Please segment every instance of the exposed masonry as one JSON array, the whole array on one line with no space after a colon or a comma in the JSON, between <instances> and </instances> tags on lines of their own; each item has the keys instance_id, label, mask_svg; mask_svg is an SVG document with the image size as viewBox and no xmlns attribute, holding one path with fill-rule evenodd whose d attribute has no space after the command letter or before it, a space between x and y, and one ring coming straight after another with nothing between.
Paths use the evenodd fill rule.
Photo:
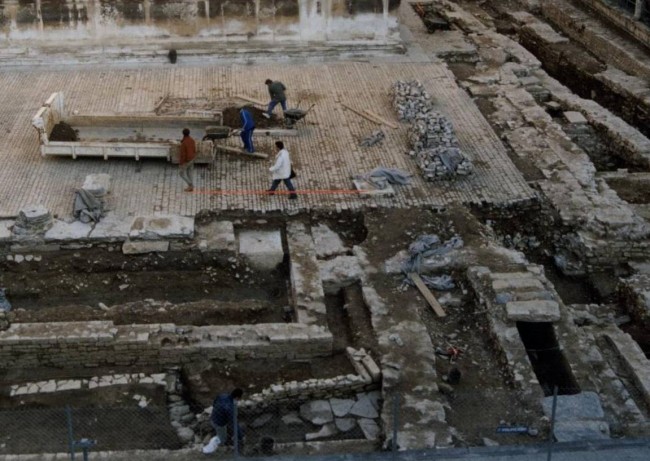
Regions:
<instances>
[{"instance_id":1,"label":"exposed masonry","mask_svg":"<svg viewBox=\"0 0 650 461\"><path fill-rule=\"evenodd\" d=\"M592 271L597 267L620 264L631 259L647 259L650 255L650 228L631 206L617 196L602 179L596 179L593 165L585 153L567 139L566 135L534 98L540 86L548 90L551 98L564 108L581 112L590 123L607 127L607 133L617 133L616 138L629 147L628 151L645 158L650 152L650 141L636 130L594 102L581 99L546 74L536 58L516 42L491 30L457 6L443 0L435 2L445 6L440 13L464 30L477 47L479 55L489 61L494 59L494 49L503 49L503 55L499 60L499 69L488 68L483 75L474 76L463 84L472 95L490 98L496 109L490 117L494 123L503 129L503 138L518 156L532 163L541 171L545 179L535 182L559 214L564 225L576 231L563 242L567 262L566 273L582 273Z\"/></svg>"},{"instance_id":2,"label":"exposed masonry","mask_svg":"<svg viewBox=\"0 0 650 461\"><path fill-rule=\"evenodd\" d=\"M638 273L627 278L621 279L619 286L619 291L621 295L623 303L627 308L631 316L641 323L645 328L650 329L650 274L642 273Z\"/></svg>"},{"instance_id":3,"label":"exposed masonry","mask_svg":"<svg viewBox=\"0 0 650 461\"><path fill-rule=\"evenodd\" d=\"M533 401L542 401L543 393L516 326L517 321L547 323L552 322L560 349L566 360L582 394L596 392L600 398L607 421L625 421L629 424L644 426L647 420L647 392L649 381L645 356L637 345L627 350L633 340L609 321L595 321L595 325L585 328L576 327L584 315L572 307L565 306L544 274L542 266L528 265L518 271L501 272L485 267L470 267L467 272L468 279L480 304L484 307L494 346L501 358L500 362L512 385ZM632 376L633 392L620 379L620 365L607 359L603 345L598 346L600 338L605 338L614 347L617 360L622 361L624 370ZM642 399L633 398L632 393L642 389ZM604 425L601 420L597 426Z\"/></svg>"}]
</instances>

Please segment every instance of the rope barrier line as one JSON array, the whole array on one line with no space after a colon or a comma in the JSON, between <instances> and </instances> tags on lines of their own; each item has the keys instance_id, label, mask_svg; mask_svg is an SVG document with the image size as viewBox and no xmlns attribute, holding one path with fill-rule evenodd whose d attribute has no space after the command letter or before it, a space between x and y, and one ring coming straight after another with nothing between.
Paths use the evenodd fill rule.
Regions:
<instances>
[{"instance_id":1,"label":"rope barrier line","mask_svg":"<svg viewBox=\"0 0 650 461\"><path fill-rule=\"evenodd\" d=\"M276 191L273 193L267 190L214 190L207 189L203 190L195 190L189 193L200 195L289 195L293 193L300 195L333 195L344 194L355 195L368 191L359 190L343 189L339 190L337 189L329 190L325 189L321 190L297 190L294 192L282 190L283 191Z\"/></svg>"}]
</instances>

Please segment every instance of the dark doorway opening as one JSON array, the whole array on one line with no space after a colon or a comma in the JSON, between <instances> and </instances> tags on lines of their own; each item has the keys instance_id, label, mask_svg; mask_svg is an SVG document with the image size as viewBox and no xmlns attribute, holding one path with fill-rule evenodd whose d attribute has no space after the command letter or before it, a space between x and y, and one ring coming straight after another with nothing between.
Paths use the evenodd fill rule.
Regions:
<instances>
[{"instance_id":1,"label":"dark doorway opening","mask_svg":"<svg viewBox=\"0 0 650 461\"><path fill-rule=\"evenodd\" d=\"M568 395L580 393L580 389L568 363L559 346L553 325L546 322L517 322L517 327L538 380L543 389L545 396L553 395L553 388L557 386L559 395Z\"/></svg>"}]
</instances>

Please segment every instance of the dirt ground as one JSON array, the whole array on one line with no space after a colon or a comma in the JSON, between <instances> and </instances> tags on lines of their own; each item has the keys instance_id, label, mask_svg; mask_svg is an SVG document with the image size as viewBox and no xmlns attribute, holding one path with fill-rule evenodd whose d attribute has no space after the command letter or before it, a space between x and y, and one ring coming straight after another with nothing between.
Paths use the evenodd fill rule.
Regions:
<instances>
[{"instance_id":1,"label":"dirt ground","mask_svg":"<svg viewBox=\"0 0 650 461\"><path fill-rule=\"evenodd\" d=\"M71 142L78 141L78 137L76 131L68 124L64 122L60 122L54 126L52 131L49 136L49 141L66 142Z\"/></svg>"},{"instance_id":2,"label":"dirt ground","mask_svg":"<svg viewBox=\"0 0 650 461\"><path fill-rule=\"evenodd\" d=\"M444 358L438 358L435 363L439 378L438 384L447 390L448 408L447 412L448 422L456 429L455 442L458 446L483 444L483 437L496 438L499 443L538 443L540 438L517 435L496 435L495 430L500 424L521 425L542 428L541 415L525 402L520 400L517 392L511 388L505 380L489 341L481 312L468 293L462 274L451 273L457 286L450 293L453 300L445 309L448 315L443 319L438 318L422 297L420 313L421 319L426 326L434 346L446 349L451 346L463 349L463 354L454 365L461 371L460 383L448 389L442 378L450 372L452 364ZM478 248L485 242L486 232L475 218L464 209L451 207L446 213L434 213L427 210L418 210L418 219L413 219L413 210L387 210L367 214L365 223L368 230L368 238L364 245L372 264L379 268L384 261L404 249L420 235L427 233L437 234L443 241L455 235L461 235L466 245ZM381 273L373 275L372 282L389 306L398 306L406 304L416 295L416 288L400 289L403 275L388 275ZM439 300L447 293L432 291ZM476 417L480 408L481 418Z\"/></svg>"},{"instance_id":3,"label":"dirt ground","mask_svg":"<svg viewBox=\"0 0 650 461\"><path fill-rule=\"evenodd\" d=\"M56 255L48 255L41 262L5 263L4 267L0 266L0 286L7 287L7 294L14 308L9 320L42 322L53 321L110 319L117 323L176 321L185 324L203 325L207 324L254 323L265 321L283 321L283 308L288 305L286 274L282 270L260 273L239 262L205 258L191 252L175 252L126 258L119 252L80 251L74 252L61 251Z\"/></svg>"},{"instance_id":4,"label":"dirt ground","mask_svg":"<svg viewBox=\"0 0 650 461\"><path fill-rule=\"evenodd\" d=\"M5 397L0 398L0 424L3 429L0 435L0 453L44 453L65 452L68 444L68 420L65 409L68 404L70 408L75 441L85 437L92 437L97 440L97 449L112 450L159 448L178 449L181 445L170 422L166 404L166 394L160 386L140 385L136 386L113 386L86 391L69 391L20 397L21 405L17 407L16 402ZM134 395L145 397L149 403L144 409L139 407ZM35 432L41 436L35 437Z\"/></svg>"}]
</instances>

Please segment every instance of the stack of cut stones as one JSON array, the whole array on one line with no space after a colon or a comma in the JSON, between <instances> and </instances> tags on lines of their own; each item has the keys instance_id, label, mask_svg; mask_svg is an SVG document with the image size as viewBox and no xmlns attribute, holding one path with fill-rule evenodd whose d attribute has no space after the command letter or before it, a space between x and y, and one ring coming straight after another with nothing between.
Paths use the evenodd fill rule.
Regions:
<instances>
[{"instance_id":1,"label":"stack of cut stones","mask_svg":"<svg viewBox=\"0 0 650 461\"><path fill-rule=\"evenodd\" d=\"M434 110L431 98L418 81L397 81L393 86L394 106L398 113L399 120L412 121L408 133L408 137L411 147L410 156L415 158L418 165L422 170L426 180L432 181L446 177L461 175L470 175L473 171L473 164L462 153L451 122L443 115Z\"/></svg>"},{"instance_id":2,"label":"stack of cut stones","mask_svg":"<svg viewBox=\"0 0 650 461\"><path fill-rule=\"evenodd\" d=\"M31 205L20 210L12 231L14 235L21 236L38 235L43 234L53 226L53 218L48 209L41 205Z\"/></svg>"}]
</instances>

